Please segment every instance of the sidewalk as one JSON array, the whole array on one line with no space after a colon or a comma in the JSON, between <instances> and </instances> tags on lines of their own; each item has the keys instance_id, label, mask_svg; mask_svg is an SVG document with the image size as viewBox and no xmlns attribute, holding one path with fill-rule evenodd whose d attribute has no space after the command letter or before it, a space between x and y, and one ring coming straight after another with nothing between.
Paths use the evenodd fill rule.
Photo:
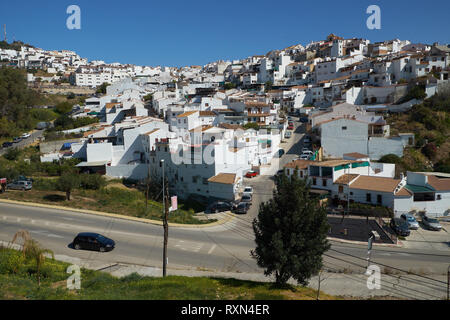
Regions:
<instances>
[{"instance_id":1,"label":"sidewalk","mask_svg":"<svg viewBox=\"0 0 450 320\"><path fill-rule=\"evenodd\" d=\"M14 200L0 199L0 203L19 205L26 206L42 208L46 208L64 211L75 212L113 218L131 221L144 223L162 226L163 222L158 220L154 220L134 217L104 212L83 209L79 209L61 206L50 205L30 202L23 202ZM218 221L206 224L189 224L169 223L169 227L188 228L204 228L216 226L224 224L234 219L234 216L227 215L221 214L212 214L207 216L210 219L217 219Z\"/></svg>"}]
</instances>

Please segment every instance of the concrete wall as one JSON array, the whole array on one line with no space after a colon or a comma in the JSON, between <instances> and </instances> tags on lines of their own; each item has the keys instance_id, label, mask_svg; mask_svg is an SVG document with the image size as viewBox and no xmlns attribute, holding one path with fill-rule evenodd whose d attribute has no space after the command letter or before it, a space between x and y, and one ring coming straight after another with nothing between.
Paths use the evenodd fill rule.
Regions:
<instances>
[{"instance_id":1,"label":"concrete wall","mask_svg":"<svg viewBox=\"0 0 450 320\"><path fill-rule=\"evenodd\" d=\"M135 165L124 165L110 166L106 166L106 175L111 177L120 178L128 178L132 179L139 180L147 178L148 174L148 165L144 164L139 164Z\"/></svg>"},{"instance_id":2,"label":"concrete wall","mask_svg":"<svg viewBox=\"0 0 450 320\"><path fill-rule=\"evenodd\" d=\"M394 154L402 158L403 154L404 145L402 139L392 139L380 137L370 137L368 143L369 147L368 154L372 160L378 160L383 156L387 154Z\"/></svg>"},{"instance_id":3,"label":"concrete wall","mask_svg":"<svg viewBox=\"0 0 450 320\"><path fill-rule=\"evenodd\" d=\"M41 153L52 153L60 151L64 144L65 143L78 142L81 140L79 139L70 139L66 140L60 140L56 141L44 142L40 143L39 147Z\"/></svg>"}]
</instances>

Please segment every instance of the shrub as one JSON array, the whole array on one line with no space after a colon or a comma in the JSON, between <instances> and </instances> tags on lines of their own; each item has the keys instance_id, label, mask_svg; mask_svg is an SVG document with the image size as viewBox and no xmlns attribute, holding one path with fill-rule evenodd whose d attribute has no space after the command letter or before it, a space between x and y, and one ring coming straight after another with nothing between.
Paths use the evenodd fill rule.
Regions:
<instances>
[{"instance_id":1,"label":"shrub","mask_svg":"<svg viewBox=\"0 0 450 320\"><path fill-rule=\"evenodd\" d=\"M0 273L3 274L17 274L21 268L25 261L25 259L22 253L18 251L13 250L1 249L0 257Z\"/></svg>"},{"instance_id":2,"label":"shrub","mask_svg":"<svg viewBox=\"0 0 450 320\"><path fill-rule=\"evenodd\" d=\"M81 174L80 177L80 187L83 189L97 190L102 188L106 186L106 181L104 177L96 174Z\"/></svg>"},{"instance_id":3,"label":"shrub","mask_svg":"<svg viewBox=\"0 0 450 320\"><path fill-rule=\"evenodd\" d=\"M11 161L13 161L17 160L20 154L20 150L16 148L11 148L6 152L7 153L3 156L7 159Z\"/></svg>"},{"instance_id":4,"label":"shrub","mask_svg":"<svg viewBox=\"0 0 450 320\"><path fill-rule=\"evenodd\" d=\"M437 150L437 149L436 145L432 142L431 142L427 144L421 149L422 153L430 159L432 159L436 156Z\"/></svg>"}]
</instances>

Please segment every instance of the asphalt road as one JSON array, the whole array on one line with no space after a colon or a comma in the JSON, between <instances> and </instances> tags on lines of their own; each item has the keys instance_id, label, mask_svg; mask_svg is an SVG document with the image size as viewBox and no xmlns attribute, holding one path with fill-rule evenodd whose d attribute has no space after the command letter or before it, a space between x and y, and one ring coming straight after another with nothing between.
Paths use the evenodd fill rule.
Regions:
<instances>
[{"instance_id":1,"label":"asphalt road","mask_svg":"<svg viewBox=\"0 0 450 320\"><path fill-rule=\"evenodd\" d=\"M22 149L30 145L35 142L35 141L41 137L43 137L44 130L34 130L29 138L23 139L19 142L18 143L14 143L13 146L6 148L1 148L1 145L0 148L0 156L4 154L9 150L7 149L17 148Z\"/></svg>"}]
</instances>

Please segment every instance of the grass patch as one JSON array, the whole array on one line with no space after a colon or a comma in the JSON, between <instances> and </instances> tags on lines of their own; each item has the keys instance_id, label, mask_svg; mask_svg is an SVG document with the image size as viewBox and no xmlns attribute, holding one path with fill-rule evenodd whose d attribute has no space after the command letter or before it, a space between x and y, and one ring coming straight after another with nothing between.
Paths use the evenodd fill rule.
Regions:
<instances>
[{"instance_id":1,"label":"grass patch","mask_svg":"<svg viewBox=\"0 0 450 320\"><path fill-rule=\"evenodd\" d=\"M161 202L149 200L146 207L145 195L136 189L108 186L99 190L74 190L71 195L71 201L66 201L65 192L55 191L54 185L55 179L45 179L39 178L33 184L33 189L25 192L21 191L9 190L5 193L0 195L0 199L5 199L64 206L72 208L98 211L119 214L134 217L144 218L162 221L163 206ZM205 224L213 222L218 220L213 219L206 221L197 219L191 203L191 207L180 205L179 210L169 213L169 222L187 224Z\"/></svg>"},{"instance_id":2,"label":"grass patch","mask_svg":"<svg viewBox=\"0 0 450 320\"><path fill-rule=\"evenodd\" d=\"M117 278L103 272L81 269L81 289L69 291L66 287L66 281L69 275L65 272L69 264L53 260L47 259L43 265L44 271L40 289L33 274L29 272L31 265L26 261L20 259L21 252L0 247L0 299L29 300L139 300L229 300L233 299L248 300L258 299L263 300L285 299L290 300L314 300L317 292L313 289L297 286L291 290L275 288L271 283L263 283L231 279L196 277L169 276L165 278L144 277L134 273L122 278ZM320 300L337 299L336 297L321 293Z\"/></svg>"}]
</instances>

